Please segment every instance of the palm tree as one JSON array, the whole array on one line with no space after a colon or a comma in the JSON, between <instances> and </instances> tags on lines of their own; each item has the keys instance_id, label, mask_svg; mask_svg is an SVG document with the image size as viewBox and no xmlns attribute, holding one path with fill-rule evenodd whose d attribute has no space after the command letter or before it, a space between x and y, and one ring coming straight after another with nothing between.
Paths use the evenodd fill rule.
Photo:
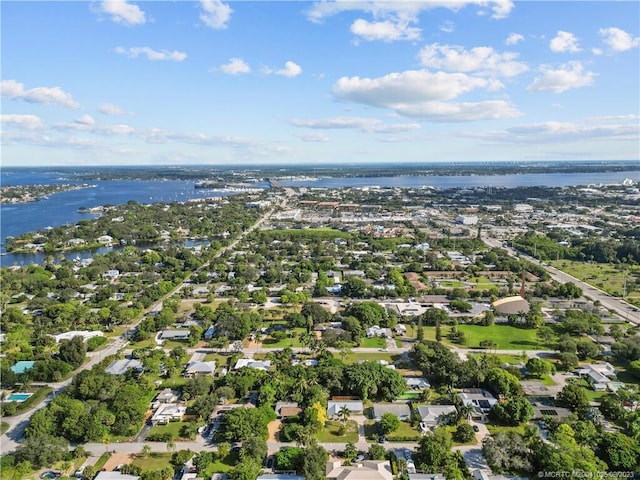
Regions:
<instances>
[{"instance_id":1,"label":"palm tree","mask_svg":"<svg viewBox=\"0 0 640 480\"><path fill-rule=\"evenodd\" d=\"M350 412L349 408L345 405L343 405L340 409L338 413L338 416L341 420L345 428L351 412Z\"/></svg>"},{"instance_id":2,"label":"palm tree","mask_svg":"<svg viewBox=\"0 0 640 480\"><path fill-rule=\"evenodd\" d=\"M474 409L473 405L469 404L464 404L458 407L458 414L459 416L458 420L464 419L468 421L470 420L472 415L474 411Z\"/></svg>"},{"instance_id":3,"label":"palm tree","mask_svg":"<svg viewBox=\"0 0 640 480\"><path fill-rule=\"evenodd\" d=\"M176 448L175 438L171 437L167 440L166 445L166 447L168 451L174 451Z\"/></svg>"},{"instance_id":4,"label":"palm tree","mask_svg":"<svg viewBox=\"0 0 640 480\"><path fill-rule=\"evenodd\" d=\"M151 446L145 443L142 448L141 454L142 456L142 458L148 458L151 452Z\"/></svg>"}]
</instances>

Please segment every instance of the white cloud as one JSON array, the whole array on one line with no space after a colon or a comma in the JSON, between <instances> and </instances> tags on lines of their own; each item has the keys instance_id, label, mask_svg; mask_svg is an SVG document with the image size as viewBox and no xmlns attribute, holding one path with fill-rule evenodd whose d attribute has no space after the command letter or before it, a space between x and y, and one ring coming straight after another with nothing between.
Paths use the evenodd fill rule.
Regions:
<instances>
[{"instance_id":1,"label":"white cloud","mask_svg":"<svg viewBox=\"0 0 640 480\"><path fill-rule=\"evenodd\" d=\"M615 27L611 27L609 28L604 28L599 30L599 34L603 39L603 41L609 49L615 52L623 52L639 46L640 44L640 37L634 37L625 31Z\"/></svg>"},{"instance_id":2,"label":"white cloud","mask_svg":"<svg viewBox=\"0 0 640 480\"><path fill-rule=\"evenodd\" d=\"M136 58L141 55L145 55L150 61L174 61L181 62L187 58L187 54L183 52L164 50L155 50L149 47L132 47L128 48L120 47L115 48L116 53L132 58Z\"/></svg>"},{"instance_id":3,"label":"white cloud","mask_svg":"<svg viewBox=\"0 0 640 480\"><path fill-rule=\"evenodd\" d=\"M369 22L363 19L356 19L351 26L351 32L367 41L374 41L379 40L389 42L403 40L416 40L420 38L421 29L414 27L410 27L407 22L402 23L389 20Z\"/></svg>"},{"instance_id":4,"label":"white cloud","mask_svg":"<svg viewBox=\"0 0 640 480\"><path fill-rule=\"evenodd\" d=\"M507 38L505 41L506 46L507 45L515 45L519 42L524 41L524 36L518 33L511 33Z\"/></svg>"},{"instance_id":5,"label":"white cloud","mask_svg":"<svg viewBox=\"0 0 640 480\"><path fill-rule=\"evenodd\" d=\"M117 105L108 103L104 103L100 105L99 109L100 113L107 115L123 115L127 113L123 108Z\"/></svg>"},{"instance_id":6,"label":"white cloud","mask_svg":"<svg viewBox=\"0 0 640 480\"><path fill-rule=\"evenodd\" d=\"M35 130L40 129L44 127L42 120L36 115L24 114L2 114L0 117L0 122L4 125L17 127L21 129L31 130Z\"/></svg>"},{"instance_id":7,"label":"white cloud","mask_svg":"<svg viewBox=\"0 0 640 480\"><path fill-rule=\"evenodd\" d=\"M108 14L115 23L131 26L146 23L145 13L136 5L130 3L126 0L106 0L99 3L98 11L102 13Z\"/></svg>"},{"instance_id":8,"label":"white cloud","mask_svg":"<svg viewBox=\"0 0 640 480\"><path fill-rule=\"evenodd\" d=\"M274 74L291 78L295 77L301 74L302 69L299 65L292 61L286 61L284 69L274 69L267 67L264 69L265 73L269 74L273 73Z\"/></svg>"},{"instance_id":9,"label":"white cloud","mask_svg":"<svg viewBox=\"0 0 640 480\"><path fill-rule=\"evenodd\" d=\"M506 141L522 143L545 143L575 141L585 141L593 139L632 140L638 140L640 131L639 124L629 125L608 124L602 125L589 125L577 123L550 121L523 125L513 127L506 130Z\"/></svg>"},{"instance_id":10,"label":"white cloud","mask_svg":"<svg viewBox=\"0 0 640 480\"><path fill-rule=\"evenodd\" d=\"M202 11L200 15L200 20L209 27L215 29L226 29L230 20L233 11L228 4L226 4L219 0L200 0Z\"/></svg>"},{"instance_id":11,"label":"white cloud","mask_svg":"<svg viewBox=\"0 0 640 480\"><path fill-rule=\"evenodd\" d=\"M598 48L592 48L592 54L596 56L600 56L601 55L604 53L602 49Z\"/></svg>"},{"instance_id":12,"label":"white cloud","mask_svg":"<svg viewBox=\"0 0 640 480\"><path fill-rule=\"evenodd\" d=\"M572 33L563 31L558 31L555 37L551 40L549 45L551 50L554 52L559 53L565 52L574 53L581 51L578 40Z\"/></svg>"},{"instance_id":13,"label":"white cloud","mask_svg":"<svg viewBox=\"0 0 640 480\"><path fill-rule=\"evenodd\" d=\"M240 58L231 58L227 64L224 64L219 67L219 70L227 74L234 75L250 73L251 69L249 65Z\"/></svg>"},{"instance_id":14,"label":"white cloud","mask_svg":"<svg viewBox=\"0 0 640 480\"><path fill-rule=\"evenodd\" d=\"M389 74L378 78L342 77L334 84L333 93L339 99L392 110L401 115L439 122L473 121L487 119L510 118L521 115L519 111L506 101L489 101L456 103L447 101L477 89L495 89L495 82L487 79L469 76L462 73L431 72L420 70Z\"/></svg>"},{"instance_id":15,"label":"white cloud","mask_svg":"<svg viewBox=\"0 0 640 480\"><path fill-rule=\"evenodd\" d=\"M347 11L361 11L373 14L377 18L387 18L395 16L397 18L416 18L420 12L440 8L444 8L457 11L469 5L475 6L482 10L488 8L492 10L492 17L497 19L507 17L510 13L514 6L512 0L427 0L405 1L369 1L336 0L315 2L307 12L307 18L313 22L320 22L329 17Z\"/></svg>"},{"instance_id":16,"label":"white cloud","mask_svg":"<svg viewBox=\"0 0 640 480\"><path fill-rule=\"evenodd\" d=\"M585 71L581 62L576 61L565 64L556 70L546 65L541 66L541 75L535 78L533 82L526 89L534 92L544 92L561 93L574 88L578 88L593 85L595 74L589 71Z\"/></svg>"},{"instance_id":17,"label":"white cloud","mask_svg":"<svg viewBox=\"0 0 640 480\"><path fill-rule=\"evenodd\" d=\"M0 83L0 90L1 96L13 99L20 99L32 103L52 105L58 105L69 108L79 108L78 102L74 101L71 95L63 90L59 87L36 87L31 89L25 90L24 85L14 80L5 80Z\"/></svg>"},{"instance_id":18,"label":"white cloud","mask_svg":"<svg viewBox=\"0 0 640 480\"><path fill-rule=\"evenodd\" d=\"M455 31L455 26L453 22L449 21L445 21L444 23L439 26L439 30L444 32L447 33L451 33Z\"/></svg>"},{"instance_id":19,"label":"white cloud","mask_svg":"<svg viewBox=\"0 0 640 480\"><path fill-rule=\"evenodd\" d=\"M474 72L480 75L504 77L513 77L525 72L529 69L525 63L517 61L519 54L514 52L507 52L501 53L497 52L491 47L476 47L466 51L462 46L452 45L442 45L435 43L424 47L419 54L421 62L425 67L449 71L470 73Z\"/></svg>"},{"instance_id":20,"label":"white cloud","mask_svg":"<svg viewBox=\"0 0 640 480\"><path fill-rule=\"evenodd\" d=\"M75 124L76 123L81 125L92 126L95 124L95 120L90 115L86 114L82 116L75 120Z\"/></svg>"},{"instance_id":21,"label":"white cloud","mask_svg":"<svg viewBox=\"0 0 640 480\"><path fill-rule=\"evenodd\" d=\"M295 134L296 137L303 141L308 142L328 142L330 138L323 133L319 132L307 132L300 134Z\"/></svg>"},{"instance_id":22,"label":"white cloud","mask_svg":"<svg viewBox=\"0 0 640 480\"><path fill-rule=\"evenodd\" d=\"M384 124L380 119L374 119L358 117L334 117L325 119L310 119L306 120L300 119L293 119L288 122L292 125L298 127L314 129L355 129L369 133L393 133L410 131L419 129L420 125L415 123L407 124Z\"/></svg>"}]
</instances>

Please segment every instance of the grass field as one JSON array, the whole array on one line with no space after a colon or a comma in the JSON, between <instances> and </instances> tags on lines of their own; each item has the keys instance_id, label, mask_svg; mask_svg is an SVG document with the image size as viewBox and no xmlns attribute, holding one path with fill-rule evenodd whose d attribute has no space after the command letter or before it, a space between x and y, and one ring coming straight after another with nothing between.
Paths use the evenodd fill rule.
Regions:
<instances>
[{"instance_id":1,"label":"grass field","mask_svg":"<svg viewBox=\"0 0 640 480\"><path fill-rule=\"evenodd\" d=\"M339 431L342 426L341 422L335 421L328 421L322 431L317 434L317 437L320 442L331 443L344 443L351 442L356 443L358 440L358 433L357 431L358 427L355 421L347 421L347 432L343 435L339 435Z\"/></svg>"},{"instance_id":2,"label":"grass field","mask_svg":"<svg viewBox=\"0 0 640 480\"><path fill-rule=\"evenodd\" d=\"M456 280L444 280L436 282L443 288L461 288L464 286L463 282Z\"/></svg>"},{"instance_id":3,"label":"grass field","mask_svg":"<svg viewBox=\"0 0 640 480\"><path fill-rule=\"evenodd\" d=\"M568 260L559 260L548 262L553 266L608 293L614 296L622 296L624 291L625 276L625 272L616 268L613 264L588 263ZM640 299L640 289L635 281L636 279L640 278L640 266L627 266L626 276L627 290L627 298L638 300Z\"/></svg>"},{"instance_id":4,"label":"grass field","mask_svg":"<svg viewBox=\"0 0 640 480\"><path fill-rule=\"evenodd\" d=\"M494 325L490 326L474 325L457 325L458 330L465 333L467 339L466 348L480 348L479 343L484 340L493 340L497 344L496 349L513 350L553 350L553 345L543 343L536 338L536 330L519 328L507 325ZM445 330L444 335L446 335L447 330Z\"/></svg>"},{"instance_id":5,"label":"grass field","mask_svg":"<svg viewBox=\"0 0 640 480\"><path fill-rule=\"evenodd\" d=\"M143 458L141 455L137 455L131 464L138 466L143 470L155 470L162 469L168 466L171 466L170 461L172 453L165 453L151 452L147 458Z\"/></svg>"}]
</instances>

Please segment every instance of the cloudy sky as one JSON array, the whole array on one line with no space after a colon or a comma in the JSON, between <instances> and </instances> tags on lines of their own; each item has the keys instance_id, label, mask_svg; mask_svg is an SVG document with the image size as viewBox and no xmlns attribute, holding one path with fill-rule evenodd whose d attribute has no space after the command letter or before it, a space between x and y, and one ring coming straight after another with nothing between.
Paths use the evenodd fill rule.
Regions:
<instances>
[{"instance_id":1,"label":"cloudy sky","mask_svg":"<svg viewBox=\"0 0 640 480\"><path fill-rule=\"evenodd\" d=\"M639 2L467 0L447 0L374 2L334 0L317 2L208 0L163 2L112 0L85 2L2 2L2 165L220 164L542 160L640 159Z\"/></svg>"}]
</instances>

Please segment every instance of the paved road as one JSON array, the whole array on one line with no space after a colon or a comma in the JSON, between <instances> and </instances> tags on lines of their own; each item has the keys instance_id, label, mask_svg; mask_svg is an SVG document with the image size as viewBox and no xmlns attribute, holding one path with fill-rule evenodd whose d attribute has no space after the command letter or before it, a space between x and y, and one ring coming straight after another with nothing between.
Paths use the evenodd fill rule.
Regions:
<instances>
[{"instance_id":1,"label":"paved road","mask_svg":"<svg viewBox=\"0 0 640 480\"><path fill-rule=\"evenodd\" d=\"M550 274L551 278L561 283L571 282L581 288L584 296L588 297L593 301L599 301L602 306L607 309L615 312L622 318L636 325L640 325L640 312L633 309L637 308L622 299L614 297L603 291L552 266L544 265L537 259L517 250L510 246L503 246L502 241L498 239L483 236L483 241L489 246L503 249L513 256L519 256L527 260L544 268Z\"/></svg>"},{"instance_id":2,"label":"paved road","mask_svg":"<svg viewBox=\"0 0 640 480\"><path fill-rule=\"evenodd\" d=\"M0 454L4 455L16 449L23 438L31 416L37 411L47 406L55 396L61 393L72 381L74 376L80 372L91 368L108 356L117 354L128 342L123 338L126 333L121 337L116 338L114 342L102 350L89 353L89 360L74 372L73 376L62 382L49 384L54 390L45 400L30 410L20 415L9 417L3 417L2 421L9 424L9 429L0 438ZM272 214L274 210L268 210L259 220L246 230L234 241L219 251L215 256L218 257L227 251L234 248L244 237L257 228ZM144 314L161 308L164 299L160 299L146 310ZM183 282L165 296L166 298L178 292L187 284ZM142 314L135 323L128 326L128 331L133 330L144 317Z\"/></svg>"},{"instance_id":3,"label":"paved road","mask_svg":"<svg viewBox=\"0 0 640 480\"><path fill-rule=\"evenodd\" d=\"M47 406L55 396L61 393L73 380L73 376L64 381L49 384L53 391L45 400L28 411L20 415L9 417L3 417L2 421L7 423L11 426L0 439L0 453L5 454L15 449L18 445L20 440L24 437L24 433L31 417L35 412ZM82 365L74 374L74 376L81 371L91 368L108 356L116 354L126 343L122 338L117 338L114 342L103 350L89 353L89 360Z\"/></svg>"}]
</instances>

